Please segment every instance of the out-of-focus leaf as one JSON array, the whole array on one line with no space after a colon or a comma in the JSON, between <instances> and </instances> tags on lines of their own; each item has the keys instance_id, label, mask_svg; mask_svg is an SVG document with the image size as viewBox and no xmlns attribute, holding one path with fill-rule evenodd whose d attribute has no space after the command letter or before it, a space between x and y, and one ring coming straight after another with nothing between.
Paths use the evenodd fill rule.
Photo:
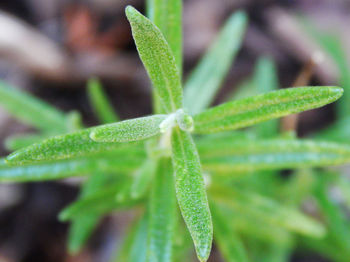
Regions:
<instances>
[{"instance_id":1,"label":"out-of-focus leaf","mask_svg":"<svg viewBox=\"0 0 350 262\"><path fill-rule=\"evenodd\" d=\"M228 262L245 262L249 261L245 248L240 238L235 230L230 227L230 221L226 217L221 214L219 208L213 203L211 203L211 211L213 219L214 231L214 237L216 244L217 242L218 247L224 258Z\"/></svg>"},{"instance_id":2,"label":"out-of-focus leaf","mask_svg":"<svg viewBox=\"0 0 350 262\"><path fill-rule=\"evenodd\" d=\"M345 143L350 143L350 117L344 117L343 119L337 120L337 122L325 129L318 132L317 133L314 137L316 139L328 140L333 141Z\"/></svg>"},{"instance_id":3,"label":"out-of-focus leaf","mask_svg":"<svg viewBox=\"0 0 350 262\"><path fill-rule=\"evenodd\" d=\"M80 251L80 250L87 240L96 226L100 219L100 216L95 215L86 214L88 215L83 215L73 219L71 223L69 228L68 241L68 249L71 254L75 254ZM92 195L105 185L110 178L105 173L97 172L90 177L83 185L81 191L80 198L82 199L91 195Z\"/></svg>"},{"instance_id":4,"label":"out-of-focus leaf","mask_svg":"<svg viewBox=\"0 0 350 262\"><path fill-rule=\"evenodd\" d=\"M337 108L337 115L340 120L344 118L348 118L350 116L349 111L350 113L350 71L346 53L340 37L341 36L333 33L326 33L317 29L311 22L304 18L301 19L303 28L307 31L309 35L313 37L325 52L329 54L334 61L339 71L339 84L345 89L344 95L341 100L340 99L336 106Z\"/></svg>"},{"instance_id":5,"label":"out-of-focus leaf","mask_svg":"<svg viewBox=\"0 0 350 262\"><path fill-rule=\"evenodd\" d=\"M4 82L0 81L0 105L8 111L14 116L23 122L33 126L45 132L52 133L63 133L67 131L66 122L66 118L64 114L58 110L54 108L42 101L24 92L20 91L15 88L10 86Z\"/></svg>"},{"instance_id":6,"label":"out-of-focus leaf","mask_svg":"<svg viewBox=\"0 0 350 262\"><path fill-rule=\"evenodd\" d=\"M126 155L117 157L117 155L103 155L96 157L70 159L53 162L46 162L20 166L16 166L0 165L0 182L24 182L48 180L59 179L76 176L86 176L93 172L103 171L106 172L129 172L135 169L142 163L143 159L135 155L131 156Z\"/></svg>"},{"instance_id":7,"label":"out-of-focus leaf","mask_svg":"<svg viewBox=\"0 0 350 262\"><path fill-rule=\"evenodd\" d=\"M149 187L152 180L153 179L156 167L156 161L153 159L147 159L139 169L135 172L131 187L131 197L135 199L136 199L143 196L146 192Z\"/></svg>"},{"instance_id":8,"label":"out-of-focus leaf","mask_svg":"<svg viewBox=\"0 0 350 262\"><path fill-rule=\"evenodd\" d=\"M120 210L127 209L131 207L136 205L142 201L138 200L125 199L122 201L117 201L116 195L124 183L128 183L127 179L126 181L121 181L113 184L94 193L89 196L75 202L63 210L59 215L59 220L64 221L71 220L82 216L89 215L102 215L109 212L113 210Z\"/></svg>"},{"instance_id":9,"label":"out-of-focus leaf","mask_svg":"<svg viewBox=\"0 0 350 262\"><path fill-rule=\"evenodd\" d=\"M215 185L210 188L210 193L213 199L229 208L233 208L238 213L243 213L252 217L258 220L266 221L266 223L271 223L301 234L320 238L324 236L326 232L322 224L304 215L295 208L282 205L270 198L251 192Z\"/></svg>"},{"instance_id":10,"label":"out-of-focus leaf","mask_svg":"<svg viewBox=\"0 0 350 262\"><path fill-rule=\"evenodd\" d=\"M149 138L156 135L160 133L160 125L164 119L168 116L164 115L153 115L145 117L127 120L119 122L96 127L92 131L90 135L91 139L98 142L128 142L142 140Z\"/></svg>"},{"instance_id":11,"label":"out-of-focus leaf","mask_svg":"<svg viewBox=\"0 0 350 262\"><path fill-rule=\"evenodd\" d=\"M70 224L68 240L68 250L70 254L74 254L78 253L86 242L87 240L98 223L100 219L100 217L95 215L90 215L86 214L88 215L83 215L76 219L71 222L73 223Z\"/></svg>"},{"instance_id":12,"label":"out-of-focus leaf","mask_svg":"<svg viewBox=\"0 0 350 262\"><path fill-rule=\"evenodd\" d=\"M89 128L83 130L63 135L53 137L14 152L6 158L7 162L12 165L21 165L35 162L57 160L71 158L73 157L91 155L120 149L123 150L127 150L128 153L131 153L135 147L131 146L135 143L113 143L95 142L90 138L90 134L93 130L93 128Z\"/></svg>"},{"instance_id":13,"label":"out-of-focus leaf","mask_svg":"<svg viewBox=\"0 0 350 262\"><path fill-rule=\"evenodd\" d=\"M138 226L137 227L133 243L130 249L129 260L128 258L127 262L146 262L147 254L147 249L148 229L148 217L147 212L141 219Z\"/></svg>"},{"instance_id":14,"label":"out-of-focus leaf","mask_svg":"<svg viewBox=\"0 0 350 262\"><path fill-rule=\"evenodd\" d=\"M182 70L182 7L182 0L148 0L148 16L153 23L158 27L164 36L170 47L174 55L179 72L183 71Z\"/></svg>"},{"instance_id":15,"label":"out-of-focus leaf","mask_svg":"<svg viewBox=\"0 0 350 262\"><path fill-rule=\"evenodd\" d=\"M249 214L239 213L235 212L235 210L224 210L226 211L224 215L227 216L231 225L239 234L248 238L268 243L272 245L277 245L290 246L291 242L291 238L288 230L270 223L266 223L266 221L257 221L255 217L250 216Z\"/></svg>"},{"instance_id":16,"label":"out-of-focus leaf","mask_svg":"<svg viewBox=\"0 0 350 262\"><path fill-rule=\"evenodd\" d=\"M173 171L170 158L159 158L156 172L149 203L149 215L148 236L147 261L152 262L156 262L160 261L165 262L169 262L173 261L174 230L177 220L176 211L177 211L174 182Z\"/></svg>"},{"instance_id":17,"label":"out-of-focus leaf","mask_svg":"<svg viewBox=\"0 0 350 262\"><path fill-rule=\"evenodd\" d=\"M238 84L237 88L235 88L233 92L229 95L225 101L237 100L253 96L258 94L256 86L254 82L254 79L247 79Z\"/></svg>"},{"instance_id":18,"label":"out-of-focus leaf","mask_svg":"<svg viewBox=\"0 0 350 262\"><path fill-rule=\"evenodd\" d=\"M213 171L228 172L262 170L271 170L293 168L324 167L350 163L350 148L348 145L326 142L316 142L308 140L290 140L280 139L254 140L244 140L228 141L223 140L213 143L209 143L205 141L198 140L198 148L204 168Z\"/></svg>"},{"instance_id":19,"label":"out-of-focus leaf","mask_svg":"<svg viewBox=\"0 0 350 262\"><path fill-rule=\"evenodd\" d=\"M43 140L47 139L48 136L47 135L39 134L31 134L27 135L17 135L11 136L5 139L5 146L8 150L12 151L20 149L31 145L35 143L37 143Z\"/></svg>"},{"instance_id":20,"label":"out-of-focus leaf","mask_svg":"<svg viewBox=\"0 0 350 262\"><path fill-rule=\"evenodd\" d=\"M105 124L119 121L119 117L115 114L114 110L107 97L103 90L101 83L95 78L93 78L88 81L88 94L90 102L93 108L96 115L101 122Z\"/></svg>"},{"instance_id":21,"label":"out-of-focus leaf","mask_svg":"<svg viewBox=\"0 0 350 262\"><path fill-rule=\"evenodd\" d=\"M326 105L340 98L343 92L342 88L336 87L300 87L298 88L290 88L255 96L248 98L226 103L212 108L194 116L195 132L200 134L217 132L236 129L250 126L261 122L319 107Z\"/></svg>"},{"instance_id":22,"label":"out-of-focus leaf","mask_svg":"<svg viewBox=\"0 0 350 262\"><path fill-rule=\"evenodd\" d=\"M346 216L341 209L337 204L332 202L330 198L329 189L328 187L330 183L328 183L326 178L321 178L319 181L319 185L316 187L315 194L319 206L322 211L322 214L325 219L325 221L329 228L329 232L328 233L330 237L334 239L334 241L339 248L345 251L345 250L349 251L350 241L350 229L347 220Z\"/></svg>"},{"instance_id":23,"label":"out-of-focus leaf","mask_svg":"<svg viewBox=\"0 0 350 262\"><path fill-rule=\"evenodd\" d=\"M199 113L205 109L211 104L231 65L240 47L247 23L247 17L245 13L241 12L237 12L230 17L220 33L217 39L197 66L186 83L184 91L184 103L186 108L191 114L195 114Z\"/></svg>"},{"instance_id":24,"label":"out-of-focus leaf","mask_svg":"<svg viewBox=\"0 0 350 262\"><path fill-rule=\"evenodd\" d=\"M259 59L256 66L254 79L257 89L258 93L265 93L279 89L278 88L278 79L275 64L271 59L263 57L264 58ZM269 138L270 137L274 137L278 132L278 124L279 126L278 120L274 119L266 122L261 123L256 126L257 132L259 137Z\"/></svg>"},{"instance_id":25,"label":"out-of-focus leaf","mask_svg":"<svg viewBox=\"0 0 350 262\"><path fill-rule=\"evenodd\" d=\"M200 261L206 261L210 253L212 242L212 235L213 233L211 217L206 194L205 189L204 181L202 176L199 158L196 147L190 135L186 132L178 128L174 128L171 139L173 164L174 166L176 181L175 180L176 193L181 212L187 226L191 235L196 249L197 255Z\"/></svg>"},{"instance_id":26,"label":"out-of-focus leaf","mask_svg":"<svg viewBox=\"0 0 350 262\"><path fill-rule=\"evenodd\" d=\"M181 81L178 68L177 68L175 59L169 46L159 29L148 19L139 13L137 10L130 6L126 7L126 14L131 25L134 39L141 59L149 75L157 94L160 99L162 108L164 109L166 113L170 113L174 112L178 109L182 108L182 92Z\"/></svg>"}]
</instances>

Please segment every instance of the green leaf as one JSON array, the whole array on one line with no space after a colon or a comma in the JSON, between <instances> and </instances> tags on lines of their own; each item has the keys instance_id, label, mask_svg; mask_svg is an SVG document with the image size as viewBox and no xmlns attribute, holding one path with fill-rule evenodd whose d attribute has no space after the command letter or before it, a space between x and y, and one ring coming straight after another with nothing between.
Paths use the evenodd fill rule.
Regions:
<instances>
[{"instance_id":1,"label":"green leaf","mask_svg":"<svg viewBox=\"0 0 350 262\"><path fill-rule=\"evenodd\" d=\"M71 254L75 254L80 251L83 246L100 220L100 216L93 215L87 214L89 215L83 215L73 220L72 221L69 228L68 241L68 249ZM89 178L82 186L80 197L82 199L91 195L92 195L105 185L108 180L110 180L109 176L99 172L98 172L89 177Z\"/></svg>"},{"instance_id":2,"label":"green leaf","mask_svg":"<svg viewBox=\"0 0 350 262\"><path fill-rule=\"evenodd\" d=\"M166 119L167 115L151 115L153 116L144 117L133 119L123 121L111 124L95 127L92 131L90 135L91 139L97 142L128 142L142 140L149 138L158 134L161 132L160 128L160 124Z\"/></svg>"},{"instance_id":3,"label":"green leaf","mask_svg":"<svg viewBox=\"0 0 350 262\"><path fill-rule=\"evenodd\" d=\"M106 95L103 90L102 86L99 80L95 78L93 78L88 81L88 97L96 115L101 122L105 124L107 123L111 123L119 121L119 117L115 114L113 107L108 100L107 96Z\"/></svg>"},{"instance_id":4,"label":"green leaf","mask_svg":"<svg viewBox=\"0 0 350 262\"><path fill-rule=\"evenodd\" d=\"M160 30L164 36L170 47L174 55L179 72L183 71L182 70L182 0L148 0L148 15L150 19Z\"/></svg>"},{"instance_id":5,"label":"green leaf","mask_svg":"<svg viewBox=\"0 0 350 262\"><path fill-rule=\"evenodd\" d=\"M170 158L160 158L158 164L149 202L149 214L147 260L149 262L156 262L160 261L165 262L169 262L173 261L174 232L177 220L176 213L177 210L175 192L173 172Z\"/></svg>"},{"instance_id":6,"label":"green leaf","mask_svg":"<svg viewBox=\"0 0 350 262\"><path fill-rule=\"evenodd\" d=\"M241 190L237 188L229 188L226 186L213 185L210 189L210 194L213 199L215 199L216 203L220 203L228 208L233 208L236 213L243 213L249 216L253 217L257 220L265 221L265 223L269 223L286 228L287 229L301 234L320 238L324 236L326 232L322 224L304 215L295 208L283 205L272 199L246 190Z\"/></svg>"},{"instance_id":7,"label":"green leaf","mask_svg":"<svg viewBox=\"0 0 350 262\"><path fill-rule=\"evenodd\" d=\"M127 181L121 181L117 183L113 183L107 187L107 186L91 195L75 202L60 212L59 217L60 221L66 221L78 218L82 216L91 215L97 216L98 215L102 215L112 211L113 210L122 210L127 209L136 205L140 203L140 200L123 199L122 201L117 201L116 194L122 189L124 184L130 182L126 180Z\"/></svg>"},{"instance_id":8,"label":"green leaf","mask_svg":"<svg viewBox=\"0 0 350 262\"><path fill-rule=\"evenodd\" d=\"M259 59L255 70L255 74L254 78L258 93L265 93L279 89L278 88L278 78L275 65L271 59L263 57ZM262 137L267 138L276 136L278 133L279 124L278 120L269 120L271 121L263 122L256 126L257 132L261 138Z\"/></svg>"},{"instance_id":9,"label":"green leaf","mask_svg":"<svg viewBox=\"0 0 350 262\"><path fill-rule=\"evenodd\" d=\"M35 162L57 160L81 156L91 155L110 151L121 150L133 151L136 147L132 146L134 143L109 143L95 142L90 137L90 133L95 129L91 128L63 135L53 137L14 152L6 158L7 162L12 165L21 165ZM129 147L128 150L124 148ZM134 151L140 150L138 148Z\"/></svg>"},{"instance_id":10,"label":"green leaf","mask_svg":"<svg viewBox=\"0 0 350 262\"><path fill-rule=\"evenodd\" d=\"M230 222L229 225L234 229L241 235L247 238L264 242L269 243L273 245L280 245L287 246L291 244L291 237L288 231L284 228L274 225L276 224L267 223L263 220L258 220L248 214L238 213L234 210L229 210L224 207L225 215Z\"/></svg>"},{"instance_id":11,"label":"green leaf","mask_svg":"<svg viewBox=\"0 0 350 262\"><path fill-rule=\"evenodd\" d=\"M350 146L341 144L326 142L316 142L308 140L296 140L270 139L268 140L218 141L214 143L203 142L205 143L198 142L198 147L204 168L216 172L222 172L230 174L231 172L261 170L269 170L294 168L325 167L350 163Z\"/></svg>"},{"instance_id":12,"label":"green leaf","mask_svg":"<svg viewBox=\"0 0 350 262\"><path fill-rule=\"evenodd\" d=\"M45 132L52 133L63 133L67 131L66 122L66 118L64 114L58 110L54 108L42 101L22 91L20 91L15 88L10 86L4 82L0 81L0 105L3 107L14 116L25 123L33 126Z\"/></svg>"},{"instance_id":13,"label":"green leaf","mask_svg":"<svg viewBox=\"0 0 350 262\"><path fill-rule=\"evenodd\" d=\"M301 112L323 106L336 100L341 97L343 90L338 87L301 87L299 88L290 88L255 96L248 98L226 103L212 108L204 112L194 116L195 130L196 133L210 133L236 129L250 126L261 122L280 117Z\"/></svg>"},{"instance_id":14,"label":"green leaf","mask_svg":"<svg viewBox=\"0 0 350 262\"><path fill-rule=\"evenodd\" d=\"M126 7L126 14L131 25L134 39L141 59L148 73L156 92L160 99L162 107L166 113L170 113L174 112L178 109L182 108L182 92L181 81L178 68L177 68L175 59L170 48L160 30L148 19L139 13L137 10L130 6Z\"/></svg>"},{"instance_id":15,"label":"green leaf","mask_svg":"<svg viewBox=\"0 0 350 262\"><path fill-rule=\"evenodd\" d=\"M245 262L249 261L245 248L240 238L237 233L230 225L230 221L222 214L220 212L219 208L213 203L211 203L211 211L213 219L214 229L214 237L220 251L227 262Z\"/></svg>"},{"instance_id":16,"label":"green leaf","mask_svg":"<svg viewBox=\"0 0 350 262\"><path fill-rule=\"evenodd\" d=\"M239 83L237 87L226 97L225 101L238 100L244 98L250 97L258 94L254 79L248 78Z\"/></svg>"},{"instance_id":17,"label":"green leaf","mask_svg":"<svg viewBox=\"0 0 350 262\"><path fill-rule=\"evenodd\" d=\"M68 242L68 249L69 253L73 255L78 253L86 242L89 237L96 226L99 223L100 217L95 215L83 215L78 218L72 221L72 222L69 229Z\"/></svg>"},{"instance_id":18,"label":"green leaf","mask_svg":"<svg viewBox=\"0 0 350 262\"><path fill-rule=\"evenodd\" d=\"M190 114L195 114L199 113L208 107L213 101L217 92L225 77L241 45L247 22L247 17L245 13L241 12L237 12L228 19L226 24L220 33L217 39L206 54L202 59L193 72L186 83L184 92L184 103Z\"/></svg>"},{"instance_id":19,"label":"green leaf","mask_svg":"<svg viewBox=\"0 0 350 262\"><path fill-rule=\"evenodd\" d=\"M134 170L142 163L143 159L135 155L124 155L126 156L118 155L106 156L102 155L103 156L97 156L85 158L80 158L64 160L52 162L46 162L20 166L12 166L4 165L0 166L0 182L23 182L38 181L60 179L76 176L84 176L88 175L92 172L97 172L101 171L110 172L128 172Z\"/></svg>"},{"instance_id":20,"label":"green leaf","mask_svg":"<svg viewBox=\"0 0 350 262\"><path fill-rule=\"evenodd\" d=\"M318 205L321 210L323 218L324 218L326 223L329 228L328 236L333 239L336 245L340 249L345 250L349 252L350 240L350 232L349 225L347 217L342 208L332 201L329 191L330 184L325 176L319 179L319 183L315 190L315 197L317 201ZM330 174L323 174L327 176Z\"/></svg>"},{"instance_id":21,"label":"green leaf","mask_svg":"<svg viewBox=\"0 0 350 262\"><path fill-rule=\"evenodd\" d=\"M35 143L37 143L43 140L47 139L48 136L47 135L39 134L28 134L24 135L14 135L9 137L5 139L5 146L8 150L12 151L20 149L31 145Z\"/></svg>"},{"instance_id":22,"label":"green leaf","mask_svg":"<svg viewBox=\"0 0 350 262\"><path fill-rule=\"evenodd\" d=\"M140 221L136 231L134 240L132 245L130 251L128 262L146 262L147 252L147 248L148 228L148 215L144 214Z\"/></svg>"},{"instance_id":23,"label":"green leaf","mask_svg":"<svg viewBox=\"0 0 350 262\"><path fill-rule=\"evenodd\" d=\"M134 176L131 186L131 197L135 199L139 198L145 195L153 179L156 167L156 161L153 159L147 159L143 164L135 173Z\"/></svg>"},{"instance_id":24,"label":"green leaf","mask_svg":"<svg viewBox=\"0 0 350 262\"><path fill-rule=\"evenodd\" d=\"M171 140L172 148L172 156L176 179L175 183L176 193L181 212L187 226L194 242L197 254L200 261L206 261L210 253L212 242L212 235L213 233L211 217L207 199L203 177L202 176L199 158L196 147L192 139L191 135L183 131L178 128L174 128L172 134Z\"/></svg>"}]
</instances>

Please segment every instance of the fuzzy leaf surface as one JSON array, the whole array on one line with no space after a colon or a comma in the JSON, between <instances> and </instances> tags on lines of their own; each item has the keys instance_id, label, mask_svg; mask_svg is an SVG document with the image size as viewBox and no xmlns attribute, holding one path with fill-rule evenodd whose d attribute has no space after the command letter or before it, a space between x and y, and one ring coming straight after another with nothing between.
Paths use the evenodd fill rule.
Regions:
<instances>
[{"instance_id":1,"label":"fuzzy leaf surface","mask_svg":"<svg viewBox=\"0 0 350 262\"><path fill-rule=\"evenodd\" d=\"M190 134L181 130L178 128L174 128L171 139L173 164L175 173L175 185L177 198L180 208L183 217L191 235L196 249L197 255L200 261L206 261L208 258L211 250L213 229L209 207L205 189L204 181L202 176L199 156L195 145Z\"/></svg>"},{"instance_id":2,"label":"fuzzy leaf surface","mask_svg":"<svg viewBox=\"0 0 350 262\"><path fill-rule=\"evenodd\" d=\"M241 45L243 37L247 24L247 17L245 13L241 12L235 12L228 20L216 40L194 70L185 84L184 95L184 103L186 108L191 114L195 114L199 113L205 109L211 104L231 65Z\"/></svg>"},{"instance_id":3,"label":"fuzzy leaf surface","mask_svg":"<svg viewBox=\"0 0 350 262\"><path fill-rule=\"evenodd\" d=\"M137 48L138 52L152 82L161 103L162 108L164 109L166 113L171 113L182 107L183 102L181 80L174 56L169 46L161 32L150 20L145 17L132 7L128 6L126 9L126 14L132 28L132 32Z\"/></svg>"},{"instance_id":4,"label":"fuzzy leaf surface","mask_svg":"<svg viewBox=\"0 0 350 262\"><path fill-rule=\"evenodd\" d=\"M350 163L350 146L346 145L328 142L320 142L308 140L296 140L274 139L267 140L215 141L215 143L208 143L208 141L198 141L198 147L204 168L213 171L228 173L238 171L269 170L287 169L317 167L323 167L339 165Z\"/></svg>"},{"instance_id":5,"label":"fuzzy leaf surface","mask_svg":"<svg viewBox=\"0 0 350 262\"><path fill-rule=\"evenodd\" d=\"M150 19L161 31L168 43L174 55L179 72L183 71L182 70L182 8L182 0L148 0L148 6L149 10L148 15Z\"/></svg>"},{"instance_id":6,"label":"fuzzy leaf surface","mask_svg":"<svg viewBox=\"0 0 350 262\"><path fill-rule=\"evenodd\" d=\"M90 135L91 139L97 142L118 142L122 143L125 142L129 142L147 139L160 133L160 125L163 120L168 116L165 115L154 115L150 116L133 119L127 120L115 123L105 125L94 128Z\"/></svg>"},{"instance_id":7,"label":"fuzzy leaf surface","mask_svg":"<svg viewBox=\"0 0 350 262\"><path fill-rule=\"evenodd\" d=\"M308 87L290 88L272 92L226 103L214 107L194 116L195 132L200 134L217 132L236 129L250 126L261 122L296 113L320 107L335 101L340 98L343 92L342 88L325 86L323 87Z\"/></svg>"},{"instance_id":8,"label":"fuzzy leaf surface","mask_svg":"<svg viewBox=\"0 0 350 262\"><path fill-rule=\"evenodd\" d=\"M83 130L63 135L53 137L14 152L6 158L7 162L11 165L20 165L43 161L48 161L57 160L102 153L110 151L121 150L127 150L128 153L139 151L138 149L134 150L136 147L129 143L113 143L95 142L90 138L90 134L93 130L93 128L89 128Z\"/></svg>"}]
</instances>

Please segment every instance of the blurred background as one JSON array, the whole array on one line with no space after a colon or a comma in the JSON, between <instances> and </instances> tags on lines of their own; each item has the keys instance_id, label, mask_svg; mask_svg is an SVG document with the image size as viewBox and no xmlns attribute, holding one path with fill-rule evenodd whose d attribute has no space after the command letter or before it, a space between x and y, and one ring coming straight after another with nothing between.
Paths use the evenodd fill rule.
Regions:
<instances>
[{"instance_id":1,"label":"blurred background","mask_svg":"<svg viewBox=\"0 0 350 262\"><path fill-rule=\"evenodd\" d=\"M149 80L136 52L129 26L124 14L125 5L131 4L140 10L144 10L144 0L0 0L0 78L21 89L25 90L65 111L77 110L81 112L86 125L98 124L89 105L85 87L87 79L95 75L100 78L117 112L123 119L145 115L151 113ZM184 0L184 63L185 77L196 64L215 37L227 17L236 10L242 9L247 12L250 20L244 43L217 99L217 104L227 97L246 79L252 75L256 60L262 55L270 56L277 63L281 87L291 86L302 68L306 65L315 51L320 49L319 43L308 32L303 25L310 24L322 33L333 35L340 39L345 52L350 43L350 0ZM0 262L72 262L107 261L120 241L119 237L129 219L129 213L112 215L104 219L83 252L76 256L69 256L66 251L67 224L58 223L57 216L59 210L75 199L78 193L77 183L63 182L51 182L14 185L0 185ZM298 134L303 136L327 126L334 118L333 106L301 114ZM316 66L310 84L325 85L339 83L339 74L333 61L324 53L325 60ZM22 134L33 130L14 119L0 108L0 156L8 154L2 143L6 137L13 134ZM316 254L295 254L291 261L328 261ZM219 261L214 255L211 261Z\"/></svg>"}]
</instances>

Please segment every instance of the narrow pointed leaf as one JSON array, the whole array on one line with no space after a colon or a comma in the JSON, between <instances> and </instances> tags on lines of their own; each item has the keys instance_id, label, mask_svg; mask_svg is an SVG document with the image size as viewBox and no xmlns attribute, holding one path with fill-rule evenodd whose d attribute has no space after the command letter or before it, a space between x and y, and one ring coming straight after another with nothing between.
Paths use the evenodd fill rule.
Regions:
<instances>
[{"instance_id":1,"label":"narrow pointed leaf","mask_svg":"<svg viewBox=\"0 0 350 262\"><path fill-rule=\"evenodd\" d=\"M234 231L230 225L230 221L226 219L226 217L221 214L219 209L214 205L216 204L211 203L211 210L213 219L215 239L216 243L226 262L245 262L249 261L245 248L241 240L236 231Z\"/></svg>"},{"instance_id":2,"label":"narrow pointed leaf","mask_svg":"<svg viewBox=\"0 0 350 262\"><path fill-rule=\"evenodd\" d=\"M148 244L147 261L150 262L156 262L160 261L165 262L169 262L173 261L173 251L175 228L177 220L176 213L177 210L175 192L173 171L170 158L161 158L159 160L153 185L150 197L149 208Z\"/></svg>"},{"instance_id":3,"label":"narrow pointed leaf","mask_svg":"<svg viewBox=\"0 0 350 262\"><path fill-rule=\"evenodd\" d=\"M183 71L182 70L182 25L182 0L148 0L148 15L150 19L160 30L164 36L170 47L174 55L179 72Z\"/></svg>"},{"instance_id":4,"label":"narrow pointed leaf","mask_svg":"<svg viewBox=\"0 0 350 262\"><path fill-rule=\"evenodd\" d=\"M241 12L237 12L230 17L219 35L217 39L190 76L185 86L184 95L184 101L186 109L192 114L196 114L199 113L205 109L211 104L231 65L240 47L247 23L247 17L245 13Z\"/></svg>"},{"instance_id":5,"label":"narrow pointed leaf","mask_svg":"<svg viewBox=\"0 0 350 262\"><path fill-rule=\"evenodd\" d=\"M18 166L10 166L6 165L0 166L0 182L23 182L38 181L60 179L77 176L84 176L88 175L92 172L104 171L107 172L128 172L134 170L142 163L143 159L135 156L129 156L121 157L123 156L110 157L102 156L90 158L82 158L70 159L53 162L47 162Z\"/></svg>"},{"instance_id":6,"label":"narrow pointed leaf","mask_svg":"<svg viewBox=\"0 0 350 262\"><path fill-rule=\"evenodd\" d=\"M61 112L42 101L22 91L17 90L16 88L10 86L4 82L0 81L0 106L3 107L14 116L25 123L33 126L43 131L57 134L58 133L63 133L67 131L65 115Z\"/></svg>"},{"instance_id":7,"label":"narrow pointed leaf","mask_svg":"<svg viewBox=\"0 0 350 262\"><path fill-rule=\"evenodd\" d=\"M254 81L257 88L258 93L265 93L279 89L278 88L278 78L275 65L271 59L263 57L258 62L256 66L255 77ZM279 122L275 119L269 121L258 124L256 127L259 137L267 138L276 136L278 132L278 128Z\"/></svg>"},{"instance_id":8,"label":"narrow pointed leaf","mask_svg":"<svg viewBox=\"0 0 350 262\"><path fill-rule=\"evenodd\" d=\"M114 111L113 107L110 103L106 95L103 90L101 83L97 80L97 79L93 78L88 81L88 94L90 102L98 119L104 124L111 123L119 121L119 118Z\"/></svg>"},{"instance_id":9,"label":"narrow pointed leaf","mask_svg":"<svg viewBox=\"0 0 350 262\"><path fill-rule=\"evenodd\" d=\"M343 90L337 87L302 87L298 88L290 88L255 96L248 98L226 103L212 108L204 112L194 116L195 130L196 133L210 133L236 129L250 126L261 122L296 113L320 107L335 101L342 96Z\"/></svg>"},{"instance_id":10,"label":"narrow pointed leaf","mask_svg":"<svg viewBox=\"0 0 350 262\"><path fill-rule=\"evenodd\" d=\"M105 125L94 128L90 135L91 139L98 142L128 142L141 140L149 138L156 135L160 133L160 125L163 120L168 116L164 115L152 115L154 116L143 117L119 122Z\"/></svg>"},{"instance_id":11,"label":"narrow pointed leaf","mask_svg":"<svg viewBox=\"0 0 350 262\"><path fill-rule=\"evenodd\" d=\"M297 140L271 139L270 140L228 141L217 141L214 143L198 143L198 149L200 153L204 168L214 171L228 173L237 171L272 170L294 168L325 167L350 163L350 147L347 145L325 142L316 142L308 140Z\"/></svg>"},{"instance_id":12,"label":"narrow pointed leaf","mask_svg":"<svg viewBox=\"0 0 350 262\"><path fill-rule=\"evenodd\" d=\"M211 248L213 231L211 217L207 199L203 177L202 176L199 158L196 147L189 133L183 131L178 128L175 128L172 133L171 141L172 147L172 156L176 179L175 184L177 198L180 208L183 217L191 235L196 249L197 255L200 261L207 261Z\"/></svg>"},{"instance_id":13,"label":"narrow pointed leaf","mask_svg":"<svg viewBox=\"0 0 350 262\"><path fill-rule=\"evenodd\" d=\"M162 107L165 111L167 113L175 112L177 109L182 108L182 90L180 77L174 56L168 44L159 29L149 20L132 7L128 6L126 9L126 14L131 25L134 39L141 59L146 69L155 89L156 93L159 97Z\"/></svg>"},{"instance_id":14,"label":"narrow pointed leaf","mask_svg":"<svg viewBox=\"0 0 350 262\"><path fill-rule=\"evenodd\" d=\"M133 150L130 143L111 143L95 142L89 137L94 128L90 128L64 135L53 137L14 152L6 158L7 162L12 165L19 165L42 161L47 161L71 158L81 156L91 155L120 149L125 149L128 145L128 151Z\"/></svg>"}]
</instances>

